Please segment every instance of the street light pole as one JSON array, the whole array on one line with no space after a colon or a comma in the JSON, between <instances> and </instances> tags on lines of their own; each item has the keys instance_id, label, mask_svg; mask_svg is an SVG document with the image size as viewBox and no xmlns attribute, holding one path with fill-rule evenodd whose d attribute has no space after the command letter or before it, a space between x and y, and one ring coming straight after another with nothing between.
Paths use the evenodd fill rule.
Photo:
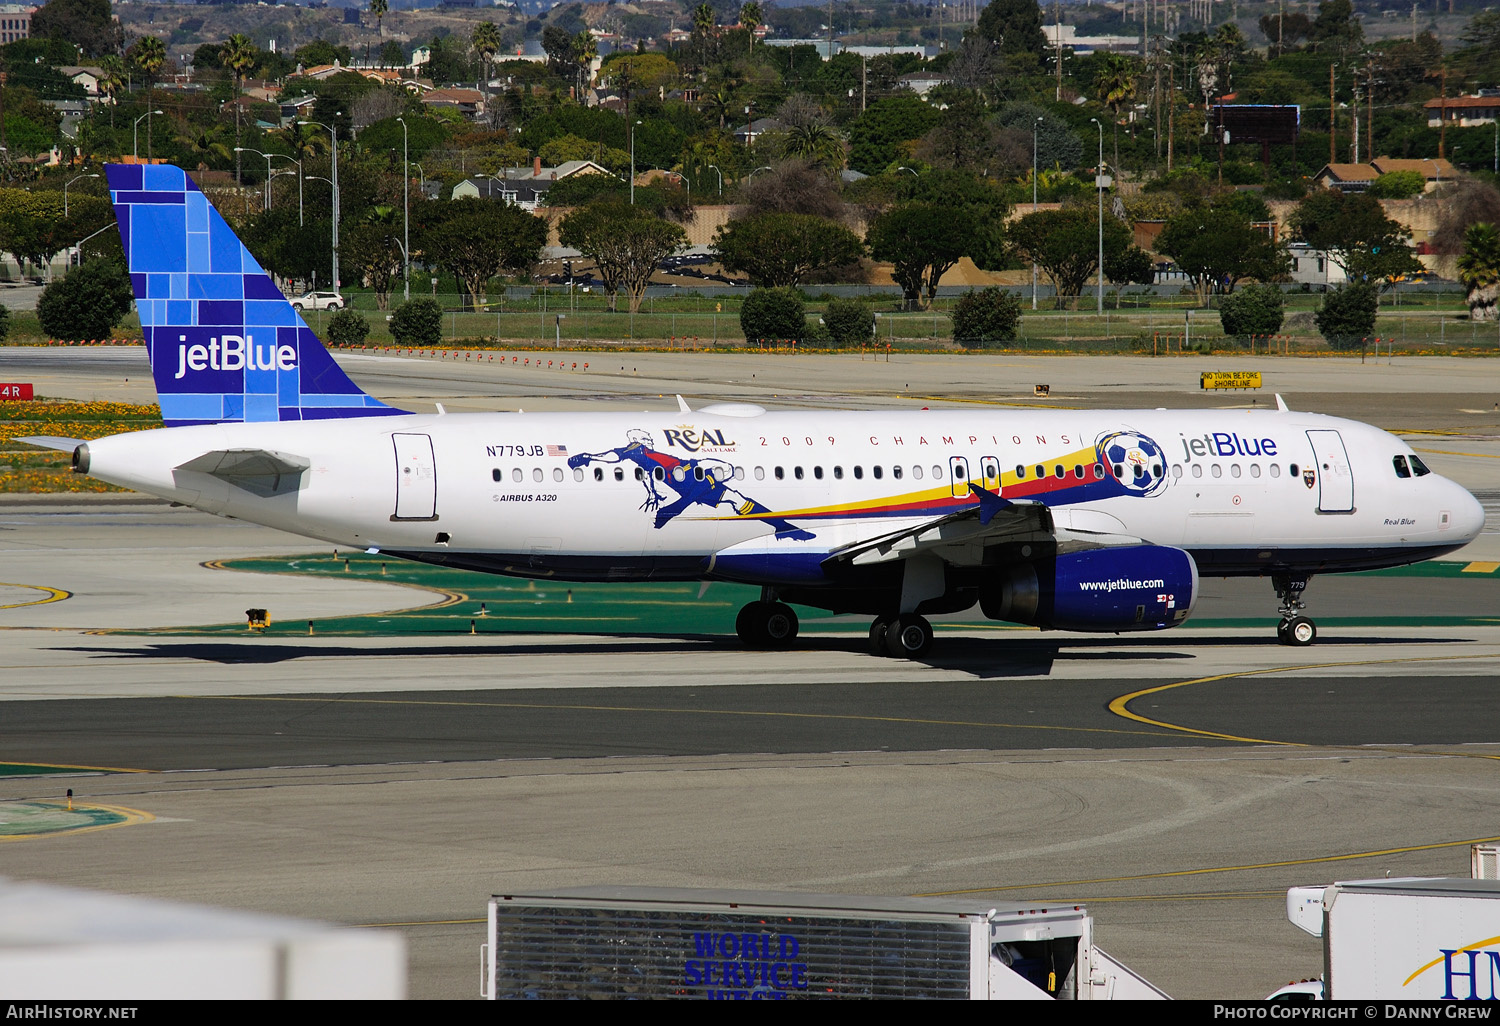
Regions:
<instances>
[{"instance_id":1,"label":"street light pole","mask_svg":"<svg viewBox=\"0 0 1500 1026\"><path fill-rule=\"evenodd\" d=\"M234 152L253 152L265 158L267 163L267 176L263 199L263 211L268 211L270 207L270 194L271 160L273 155L257 149L238 146L234 148Z\"/></svg>"},{"instance_id":2,"label":"street light pole","mask_svg":"<svg viewBox=\"0 0 1500 1026\"><path fill-rule=\"evenodd\" d=\"M341 286L338 261L339 241L340 203L338 181L337 148L337 127L317 122L299 121L299 124L322 126L330 131L332 142L332 166L331 177L332 199L332 271L334 291L339 291ZM335 114L341 115L342 111Z\"/></svg>"},{"instance_id":3,"label":"street light pole","mask_svg":"<svg viewBox=\"0 0 1500 1026\"><path fill-rule=\"evenodd\" d=\"M409 279L409 182L408 139L407 125L403 117L396 118L403 125L403 269L404 299L410 301Z\"/></svg>"},{"instance_id":4,"label":"street light pole","mask_svg":"<svg viewBox=\"0 0 1500 1026\"><path fill-rule=\"evenodd\" d=\"M68 216L68 189L72 183L83 178L98 178L100 175L96 174L85 174L74 177L65 183L64 191L65 205L65 220Z\"/></svg>"},{"instance_id":5,"label":"street light pole","mask_svg":"<svg viewBox=\"0 0 1500 1026\"><path fill-rule=\"evenodd\" d=\"M1098 195L1098 225L1097 312L1102 315L1104 307L1103 302L1103 275L1103 199L1104 183L1102 151L1102 124L1096 117L1089 120L1098 128L1098 162L1096 180L1096 191Z\"/></svg>"},{"instance_id":6,"label":"street light pole","mask_svg":"<svg viewBox=\"0 0 1500 1026\"><path fill-rule=\"evenodd\" d=\"M138 127L141 120L145 120L153 114L161 115L163 112L159 110L154 110L146 113L135 119L133 126L133 160L138 163ZM150 130L148 125L148 136Z\"/></svg>"},{"instance_id":7,"label":"street light pole","mask_svg":"<svg viewBox=\"0 0 1500 1026\"><path fill-rule=\"evenodd\" d=\"M715 165L709 164L708 168L715 170L718 177L718 195L722 197L723 189L723 178L721 170ZM1499 121L1496 125L1500 125Z\"/></svg>"}]
</instances>

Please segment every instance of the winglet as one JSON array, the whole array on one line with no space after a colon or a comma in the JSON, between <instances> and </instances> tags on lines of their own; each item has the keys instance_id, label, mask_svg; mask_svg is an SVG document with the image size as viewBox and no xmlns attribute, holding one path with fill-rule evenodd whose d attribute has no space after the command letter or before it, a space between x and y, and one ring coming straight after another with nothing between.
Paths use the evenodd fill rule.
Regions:
<instances>
[{"instance_id":1,"label":"winglet","mask_svg":"<svg viewBox=\"0 0 1500 1026\"><path fill-rule=\"evenodd\" d=\"M1278 411L1283 412L1289 412L1289 408L1280 393L1275 393L1275 399Z\"/></svg>"},{"instance_id":2,"label":"winglet","mask_svg":"<svg viewBox=\"0 0 1500 1026\"><path fill-rule=\"evenodd\" d=\"M987 526L995 515L1014 505L1010 500L1005 499L997 493L986 490L970 483L970 490L979 497L979 517L981 525Z\"/></svg>"},{"instance_id":3,"label":"winglet","mask_svg":"<svg viewBox=\"0 0 1500 1026\"><path fill-rule=\"evenodd\" d=\"M679 393L676 397L679 407L679 412L686 413L690 413L693 411L684 398Z\"/></svg>"}]
</instances>

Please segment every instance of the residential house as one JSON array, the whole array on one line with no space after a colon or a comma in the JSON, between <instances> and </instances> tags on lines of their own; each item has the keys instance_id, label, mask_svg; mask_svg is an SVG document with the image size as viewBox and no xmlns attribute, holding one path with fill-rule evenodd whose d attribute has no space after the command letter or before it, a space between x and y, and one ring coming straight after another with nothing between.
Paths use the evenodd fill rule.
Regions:
<instances>
[{"instance_id":1,"label":"residential house","mask_svg":"<svg viewBox=\"0 0 1500 1026\"><path fill-rule=\"evenodd\" d=\"M1439 127L1444 120L1457 127L1470 127L1494 123L1500 115L1500 89L1481 89L1477 95L1437 98L1426 101L1423 106L1427 114L1429 127Z\"/></svg>"},{"instance_id":2,"label":"residential house","mask_svg":"<svg viewBox=\"0 0 1500 1026\"><path fill-rule=\"evenodd\" d=\"M785 125L773 118L760 118L739 126L734 130L734 140L741 145L752 145L755 139L769 132L780 132L785 131Z\"/></svg>"},{"instance_id":3,"label":"residential house","mask_svg":"<svg viewBox=\"0 0 1500 1026\"><path fill-rule=\"evenodd\" d=\"M432 89L421 97L423 105L456 109L467 121L480 121L484 114L484 96L479 90L463 88Z\"/></svg>"},{"instance_id":4,"label":"residential house","mask_svg":"<svg viewBox=\"0 0 1500 1026\"><path fill-rule=\"evenodd\" d=\"M581 160L568 161L555 167L543 167L539 158L535 158L531 168L506 168L498 176L473 176L454 186L450 199L471 198L496 198L533 212L540 206L545 205L547 193L553 183L580 174L610 174L607 170L593 161Z\"/></svg>"},{"instance_id":5,"label":"residential house","mask_svg":"<svg viewBox=\"0 0 1500 1026\"><path fill-rule=\"evenodd\" d=\"M1347 193L1366 191L1379 175L1400 171L1414 171L1424 176L1425 184L1424 191L1431 192L1443 181L1454 181L1457 172L1453 165L1445 158L1400 158L1380 157L1368 163L1353 164L1339 163L1325 165L1314 177L1319 184L1326 188L1335 188Z\"/></svg>"}]
</instances>

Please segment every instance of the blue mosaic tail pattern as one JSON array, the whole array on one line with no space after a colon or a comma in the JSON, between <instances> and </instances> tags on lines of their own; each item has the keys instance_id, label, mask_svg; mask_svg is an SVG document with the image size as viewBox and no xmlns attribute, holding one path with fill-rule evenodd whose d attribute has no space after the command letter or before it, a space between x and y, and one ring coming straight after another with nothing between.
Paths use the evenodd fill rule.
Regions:
<instances>
[{"instance_id":1,"label":"blue mosaic tail pattern","mask_svg":"<svg viewBox=\"0 0 1500 1026\"><path fill-rule=\"evenodd\" d=\"M347 377L272 280L182 169L167 165L106 165L106 172L165 424L169 426L233 422L256 422L375 416L403 413L367 395Z\"/></svg>"}]
</instances>

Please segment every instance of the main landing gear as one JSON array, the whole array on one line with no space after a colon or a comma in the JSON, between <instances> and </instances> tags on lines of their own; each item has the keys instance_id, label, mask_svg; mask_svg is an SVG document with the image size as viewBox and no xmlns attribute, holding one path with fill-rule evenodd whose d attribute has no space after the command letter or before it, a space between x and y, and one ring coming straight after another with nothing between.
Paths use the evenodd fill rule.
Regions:
<instances>
[{"instance_id":1,"label":"main landing gear","mask_svg":"<svg viewBox=\"0 0 1500 1026\"><path fill-rule=\"evenodd\" d=\"M1299 647L1311 645L1316 638L1316 626L1313 620L1300 614L1305 607L1300 598L1309 581L1309 575L1273 575L1272 581L1278 598L1281 602L1280 612L1281 619L1277 627L1277 637L1280 644Z\"/></svg>"},{"instance_id":2,"label":"main landing gear","mask_svg":"<svg viewBox=\"0 0 1500 1026\"><path fill-rule=\"evenodd\" d=\"M916 659L926 654L933 642L933 629L926 619L913 613L907 613L892 617L880 617L873 622L869 634L869 650L872 655Z\"/></svg>"},{"instance_id":3,"label":"main landing gear","mask_svg":"<svg viewBox=\"0 0 1500 1026\"><path fill-rule=\"evenodd\" d=\"M747 647L776 649L789 648L797 636L799 624L796 614L788 605L776 600L774 594L768 590L763 593L762 600L749 603L740 610L736 622L736 632Z\"/></svg>"}]
</instances>

